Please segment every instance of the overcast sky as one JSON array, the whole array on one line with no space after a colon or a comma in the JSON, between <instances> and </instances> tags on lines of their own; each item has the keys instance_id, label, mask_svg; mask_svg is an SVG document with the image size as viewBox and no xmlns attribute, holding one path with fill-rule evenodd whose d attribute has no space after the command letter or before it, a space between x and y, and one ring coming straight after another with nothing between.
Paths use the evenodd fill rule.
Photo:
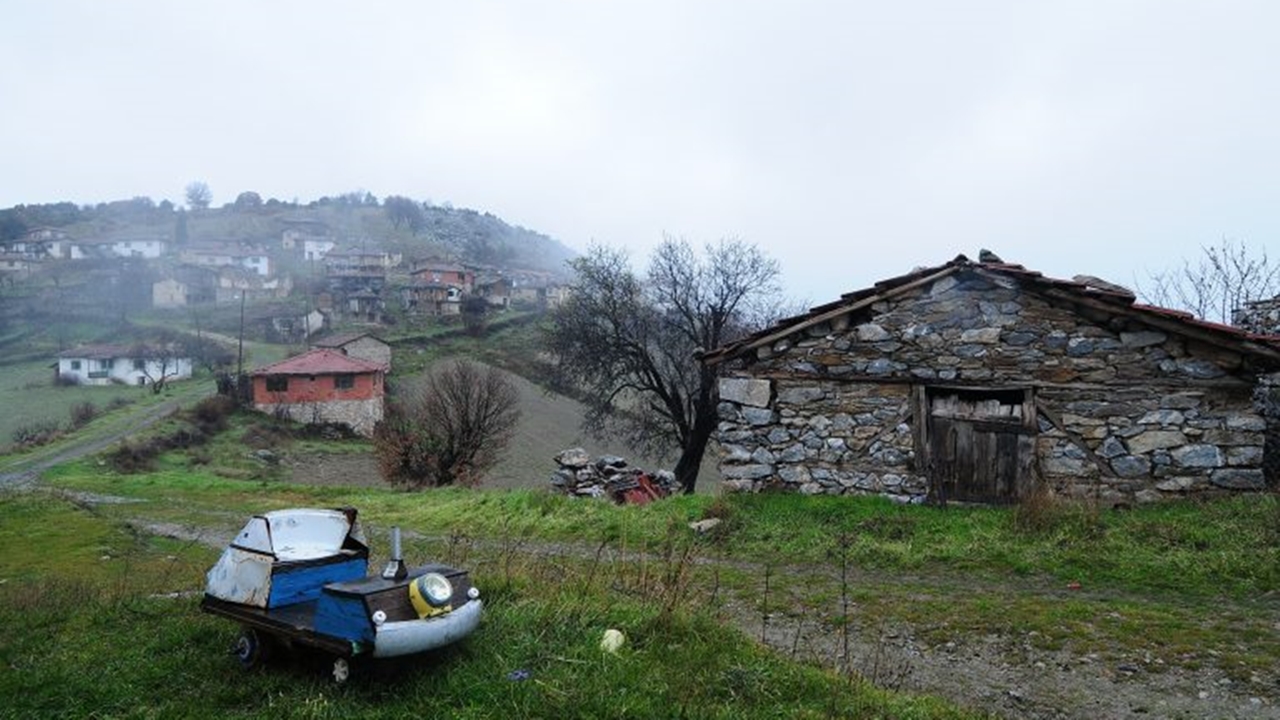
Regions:
<instances>
[{"instance_id":1,"label":"overcast sky","mask_svg":"<svg viewBox=\"0 0 1280 720\"><path fill-rule=\"evenodd\" d=\"M788 294L817 304L880 279L986 248L1052 276L1090 274L1129 284L1227 237L1280 255L1280 2L1215 0L763 2L678 0L511 2L191 2L6 0L0 31L0 206L68 200L83 204L142 195L181 203L187 182L205 180L219 205L245 190L302 202L358 189L486 210L584 250L592 241L628 247L639 262L666 232L699 242L732 235L757 244L780 261Z\"/></svg>"}]
</instances>

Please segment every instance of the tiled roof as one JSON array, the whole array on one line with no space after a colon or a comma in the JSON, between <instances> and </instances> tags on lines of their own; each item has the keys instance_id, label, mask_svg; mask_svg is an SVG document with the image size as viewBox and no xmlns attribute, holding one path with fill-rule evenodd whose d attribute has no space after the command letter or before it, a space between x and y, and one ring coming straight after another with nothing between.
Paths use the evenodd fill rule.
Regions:
<instances>
[{"instance_id":1,"label":"tiled roof","mask_svg":"<svg viewBox=\"0 0 1280 720\"><path fill-rule=\"evenodd\" d=\"M161 347L142 344L131 345L117 344L94 344L80 346L60 352L56 357L68 359L106 359L127 358L131 359L157 357L162 356L168 352L179 350L179 346L171 346Z\"/></svg>"},{"instance_id":2,"label":"tiled roof","mask_svg":"<svg viewBox=\"0 0 1280 720\"><path fill-rule=\"evenodd\" d=\"M58 358L81 359L108 359L125 357L129 354L130 346L122 345L99 344L95 345L84 345L58 353Z\"/></svg>"},{"instance_id":3,"label":"tiled roof","mask_svg":"<svg viewBox=\"0 0 1280 720\"><path fill-rule=\"evenodd\" d=\"M383 342L368 332L352 332L332 335L312 342L312 346L326 348L338 348L364 337L369 337L380 342Z\"/></svg>"},{"instance_id":4,"label":"tiled roof","mask_svg":"<svg viewBox=\"0 0 1280 720\"><path fill-rule=\"evenodd\" d=\"M378 364L349 357L337 351L322 348L318 348L296 356L255 370L250 374L254 376L269 375L311 375L383 372L385 368Z\"/></svg>"},{"instance_id":5,"label":"tiled roof","mask_svg":"<svg viewBox=\"0 0 1280 720\"><path fill-rule=\"evenodd\" d=\"M1239 351L1280 361L1280 336L1256 334L1236 327L1200 320L1186 312L1137 303L1132 292L1101 280L1080 276L1070 280L1049 277L1018 264L1002 262L973 262L962 254L942 265L914 270L910 273L881 281L870 287L844 294L838 300L811 308L809 312L782 320L769 327L702 355L703 362L715 364L737 357L747 351L772 343L830 319L853 312L884 298L965 270L972 270L990 277L1014 279L1026 290L1064 301L1087 305L1098 310L1119 314L1162 329L1232 346Z\"/></svg>"},{"instance_id":6,"label":"tiled roof","mask_svg":"<svg viewBox=\"0 0 1280 720\"><path fill-rule=\"evenodd\" d=\"M459 273L463 274L472 273L466 268L458 265L446 264L428 264L415 269L410 273L414 275L431 272L452 273Z\"/></svg>"}]
</instances>

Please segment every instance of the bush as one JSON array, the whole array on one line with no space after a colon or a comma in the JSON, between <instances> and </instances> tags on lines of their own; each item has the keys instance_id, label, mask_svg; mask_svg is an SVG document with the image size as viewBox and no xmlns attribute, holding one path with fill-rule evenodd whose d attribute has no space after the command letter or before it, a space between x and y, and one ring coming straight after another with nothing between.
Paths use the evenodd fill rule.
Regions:
<instances>
[{"instance_id":1,"label":"bush","mask_svg":"<svg viewBox=\"0 0 1280 720\"><path fill-rule=\"evenodd\" d=\"M501 371L462 361L456 361L432 373L424 383L406 392L398 402L390 403L384 419L376 426L373 438L374 452L383 478L394 485L410 489L436 486L473 484L496 462L510 440L520 416L518 389Z\"/></svg>"},{"instance_id":2,"label":"bush","mask_svg":"<svg viewBox=\"0 0 1280 720\"><path fill-rule=\"evenodd\" d=\"M236 404L233 398L221 395L215 395L202 400L195 405L191 412L196 425L206 433L215 433L225 429L227 425L227 419L236 410Z\"/></svg>"},{"instance_id":3,"label":"bush","mask_svg":"<svg viewBox=\"0 0 1280 720\"><path fill-rule=\"evenodd\" d=\"M33 447L46 444L57 438L61 433L59 425L53 421L36 421L16 428L11 436L14 443L20 447Z\"/></svg>"},{"instance_id":4,"label":"bush","mask_svg":"<svg viewBox=\"0 0 1280 720\"><path fill-rule=\"evenodd\" d=\"M114 471L124 474L130 474L149 471L154 469L153 459L158 453L151 442L136 443L125 440L115 449L109 452L106 456L107 463Z\"/></svg>"},{"instance_id":5,"label":"bush","mask_svg":"<svg viewBox=\"0 0 1280 720\"><path fill-rule=\"evenodd\" d=\"M98 408L91 402L86 401L73 405L70 409L70 428L77 429L86 425L96 417L99 413Z\"/></svg>"}]
</instances>

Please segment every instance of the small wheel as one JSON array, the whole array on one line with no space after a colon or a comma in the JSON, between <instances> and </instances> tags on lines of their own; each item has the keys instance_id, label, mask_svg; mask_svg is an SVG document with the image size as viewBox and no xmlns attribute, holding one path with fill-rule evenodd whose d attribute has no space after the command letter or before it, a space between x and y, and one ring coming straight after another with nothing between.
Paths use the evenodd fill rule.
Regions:
<instances>
[{"instance_id":1,"label":"small wheel","mask_svg":"<svg viewBox=\"0 0 1280 720\"><path fill-rule=\"evenodd\" d=\"M334 660L332 671L332 675L335 682L339 684L344 684L350 678L351 670L350 662L345 657L339 657Z\"/></svg>"},{"instance_id":2,"label":"small wheel","mask_svg":"<svg viewBox=\"0 0 1280 720\"><path fill-rule=\"evenodd\" d=\"M254 628L244 628L236 641L233 651L238 661L244 668L249 669L259 666L268 658L268 644L265 637Z\"/></svg>"}]
</instances>

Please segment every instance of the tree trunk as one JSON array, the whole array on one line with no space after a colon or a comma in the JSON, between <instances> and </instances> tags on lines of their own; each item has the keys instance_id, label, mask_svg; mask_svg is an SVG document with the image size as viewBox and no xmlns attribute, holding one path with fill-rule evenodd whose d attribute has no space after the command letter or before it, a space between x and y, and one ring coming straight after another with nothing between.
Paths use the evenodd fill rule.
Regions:
<instances>
[{"instance_id":1,"label":"tree trunk","mask_svg":"<svg viewBox=\"0 0 1280 720\"><path fill-rule=\"evenodd\" d=\"M676 479L685 494L693 494L701 464L707 446L718 419L714 408L699 413L689 438L674 469Z\"/></svg>"}]
</instances>

